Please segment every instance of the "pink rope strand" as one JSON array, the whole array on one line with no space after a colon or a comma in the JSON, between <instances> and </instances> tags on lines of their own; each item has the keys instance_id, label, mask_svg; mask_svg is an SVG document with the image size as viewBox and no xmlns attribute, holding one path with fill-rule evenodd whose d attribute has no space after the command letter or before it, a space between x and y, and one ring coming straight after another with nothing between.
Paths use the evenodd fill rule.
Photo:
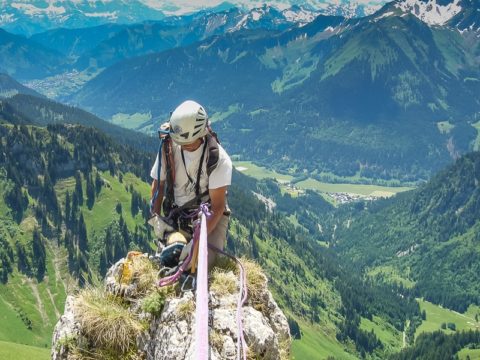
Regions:
<instances>
[{"instance_id":1,"label":"pink rope strand","mask_svg":"<svg viewBox=\"0 0 480 360\"><path fill-rule=\"evenodd\" d=\"M197 360L208 360L209 349L208 328L208 321L209 313L208 302L209 298L208 293L208 255L207 228L206 219L210 214L207 206L201 204L201 217L198 262L197 281L196 298L196 326L195 335L196 357Z\"/></svg>"}]
</instances>

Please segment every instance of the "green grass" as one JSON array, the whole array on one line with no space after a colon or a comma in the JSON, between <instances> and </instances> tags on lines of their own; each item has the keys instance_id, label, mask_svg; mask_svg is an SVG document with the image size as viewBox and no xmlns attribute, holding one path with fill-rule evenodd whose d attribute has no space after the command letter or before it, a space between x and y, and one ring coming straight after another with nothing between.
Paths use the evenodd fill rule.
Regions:
<instances>
[{"instance_id":1,"label":"green grass","mask_svg":"<svg viewBox=\"0 0 480 360\"><path fill-rule=\"evenodd\" d=\"M441 323L455 323L457 331L473 329L480 329L480 323L476 322L474 317L475 307L469 308L466 313L462 314L439 306L423 300L418 298L421 310L426 310L426 319L417 329L415 334L416 338L421 332L433 332L441 329ZM445 332L449 334L454 332L446 328Z\"/></svg>"},{"instance_id":2,"label":"green grass","mask_svg":"<svg viewBox=\"0 0 480 360\"><path fill-rule=\"evenodd\" d=\"M471 360L480 360L480 349L463 349L457 353L459 357L460 360L466 360L468 355L470 359Z\"/></svg>"},{"instance_id":3,"label":"green grass","mask_svg":"<svg viewBox=\"0 0 480 360\"><path fill-rule=\"evenodd\" d=\"M59 250L47 241L47 271L44 280L39 283L33 279L29 279L15 271L10 275L8 284L0 284L0 336L0 340L23 343L36 346L50 347L53 328L59 317L63 313L66 296L64 281L57 277L69 273L64 264L59 268L57 274L52 260L56 257L64 257L64 250ZM20 317L20 312L24 314L31 320L33 330L29 330Z\"/></svg>"},{"instance_id":4,"label":"green grass","mask_svg":"<svg viewBox=\"0 0 480 360\"><path fill-rule=\"evenodd\" d=\"M397 269L390 265L385 265L383 266L376 267L368 271L368 275L375 278L381 277L381 278L389 283L401 283L404 287L409 288L413 288L415 282L409 279L400 273Z\"/></svg>"},{"instance_id":5,"label":"green grass","mask_svg":"<svg viewBox=\"0 0 480 360\"><path fill-rule=\"evenodd\" d=\"M228 109L224 112L216 112L211 116L210 117L210 121L213 123L222 121L227 118L231 115L235 113L240 111L241 107L240 108L240 104L236 103L236 104L229 105Z\"/></svg>"},{"instance_id":6,"label":"green grass","mask_svg":"<svg viewBox=\"0 0 480 360\"><path fill-rule=\"evenodd\" d=\"M275 80L271 85L273 92L280 94L287 90L303 83L317 67L319 61L318 57L314 56L313 57L310 53L306 53L305 56L299 57L300 61L295 61L291 62L284 67L282 77Z\"/></svg>"},{"instance_id":7,"label":"green grass","mask_svg":"<svg viewBox=\"0 0 480 360\"><path fill-rule=\"evenodd\" d=\"M474 305L470 305L465 314L466 315L472 318L475 318L476 314L479 319L480 319L480 306Z\"/></svg>"},{"instance_id":8,"label":"green grass","mask_svg":"<svg viewBox=\"0 0 480 360\"><path fill-rule=\"evenodd\" d=\"M50 348L42 348L10 342L0 341L0 359L7 360L46 360L50 359Z\"/></svg>"},{"instance_id":9,"label":"green grass","mask_svg":"<svg viewBox=\"0 0 480 360\"><path fill-rule=\"evenodd\" d=\"M386 321L379 317L373 316L372 321L368 319L362 317L360 327L361 329L369 332L373 330L376 335L379 339L385 346L385 350L389 353L400 351L403 344L403 334Z\"/></svg>"},{"instance_id":10,"label":"green grass","mask_svg":"<svg viewBox=\"0 0 480 360\"><path fill-rule=\"evenodd\" d=\"M293 176L289 175L281 174L273 170L269 170L263 167L258 166L249 161L234 161L234 165L237 170L247 175L258 179L273 178L280 182L289 182L293 180Z\"/></svg>"},{"instance_id":11,"label":"green grass","mask_svg":"<svg viewBox=\"0 0 480 360\"><path fill-rule=\"evenodd\" d=\"M296 183L295 186L302 189L309 189L316 190L322 192L342 192L362 195L369 196L383 196L388 197L400 192L411 190L413 188L407 187L390 187L375 185L351 184L332 184L323 182L313 179L309 178L309 179Z\"/></svg>"},{"instance_id":12,"label":"green grass","mask_svg":"<svg viewBox=\"0 0 480 360\"><path fill-rule=\"evenodd\" d=\"M142 127L145 123L149 122L152 118L151 113L136 113L132 114L118 113L113 115L110 121L114 124L118 125L125 128L132 129L138 129Z\"/></svg>"},{"instance_id":13,"label":"green grass","mask_svg":"<svg viewBox=\"0 0 480 360\"><path fill-rule=\"evenodd\" d=\"M358 359L355 356L346 352L343 345L338 342L335 337L335 333L331 331L327 333L324 328L315 325L299 322L302 333L302 339L292 341L292 358L296 360L323 360L332 355L336 359L345 359L349 360Z\"/></svg>"},{"instance_id":14,"label":"green grass","mask_svg":"<svg viewBox=\"0 0 480 360\"><path fill-rule=\"evenodd\" d=\"M100 172L101 176L105 183L95 201L94 206L90 210L86 205L86 184L84 180L82 183L84 194L84 205L81 207L87 227L87 232L89 237L95 233L99 234L115 219L120 218L116 211L116 206L119 202L122 207L122 215L129 229L133 232L135 225L143 222L140 212L134 219L130 213L131 203L131 194L124 189L130 185L146 199L150 198L150 189L149 185L130 173L124 174L121 183L118 177L111 176L109 172ZM75 184L74 178L66 178L58 181L55 187L57 194L63 204L65 195L67 190L72 194L74 190Z\"/></svg>"}]
</instances>

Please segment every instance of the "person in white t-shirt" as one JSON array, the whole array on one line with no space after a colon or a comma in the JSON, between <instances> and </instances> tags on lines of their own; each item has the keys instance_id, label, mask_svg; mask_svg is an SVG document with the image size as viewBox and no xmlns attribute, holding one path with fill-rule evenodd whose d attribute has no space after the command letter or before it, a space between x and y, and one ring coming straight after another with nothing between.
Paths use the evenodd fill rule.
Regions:
<instances>
[{"instance_id":1,"label":"person in white t-shirt","mask_svg":"<svg viewBox=\"0 0 480 360\"><path fill-rule=\"evenodd\" d=\"M206 111L201 105L194 101L188 100L179 105L171 115L169 125L169 135L172 141L169 142L162 152L160 171L158 171L159 159L158 155L151 171L152 183L152 212L159 215L163 204L164 215L167 216L174 209L191 205L198 206L202 202L209 201L212 215L207 221L208 242L218 248L223 249L227 233L229 215L226 197L228 187L231 183L232 171L232 163L227 153L218 142L214 133L210 130ZM209 268L213 264L215 257L214 251L209 251Z\"/></svg>"}]
</instances>

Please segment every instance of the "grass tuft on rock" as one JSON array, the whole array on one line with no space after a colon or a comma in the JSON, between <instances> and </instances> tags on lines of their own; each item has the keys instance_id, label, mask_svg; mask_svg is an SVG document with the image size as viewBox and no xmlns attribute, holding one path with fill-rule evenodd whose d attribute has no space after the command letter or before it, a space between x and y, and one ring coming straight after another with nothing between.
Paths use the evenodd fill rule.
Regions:
<instances>
[{"instance_id":1,"label":"grass tuft on rock","mask_svg":"<svg viewBox=\"0 0 480 360\"><path fill-rule=\"evenodd\" d=\"M79 295L75 304L75 310L82 329L82 333L92 342L94 348L122 356L130 352L135 349L137 336L144 330L143 326L140 322L128 309L126 305L122 303L120 299L102 290L98 289L89 288L82 291Z\"/></svg>"},{"instance_id":2,"label":"grass tuft on rock","mask_svg":"<svg viewBox=\"0 0 480 360\"><path fill-rule=\"evenodd\" d=\"M209 331L209 341L212 347L216 349L219 353L221 353L223 348L224 342L224 336L217 330L213 329Z\"/></svg>"},{"instance_id":3,"label":"grass tuft on rock","mask_svg":"<svg viewBox=\"0 0 480 360\"><path fill-rule=\"evenodd\" d=\"M217 295L224 296L228 294L233 294L238 292L237 285L237 277L232 271L228 271L228 272L224 270L219 268L215 268L212 273L211 277L210 290L217 294Z\"/></svg>"},{"instance_id":4,"label":"grass tuft on rock","mask_svg":"<svg viewBox=\"0 0 480 360\"><path fill-rule=\"evenodd\" d=\"M155 316L160 315L163 309L165 302L167 298L167 291L161 291L161 288L156 291L153 291L141 300L141 309L145 312L149 313Z\"/></svg>"},{"instance_id":5,"label":"grass tuft on rock","mask_svg":"<svg viewBox=\"0 0 480 360\"><path fill-rule=\"evenodd\" d=\"M152 291L156 287L156 283L158 280L158 269L148 258L143 256L134 257L131 264L133 275L133 280L137 285L137 292L144 295Z\"/></svg>"},{"instance_id":6,"label":"grass tuft on rock","mask_svg":"<svg viewBox=\"0 0 480 360\"><path fill-rule=\"evenodd\" d=\"M180 319L186 319L187 317L195 312L195 303L193 299L190 299L186 301L181 303L177 306L177 312L178 314Z\"/></svg>"},{"instance_id":7,"label":"grass tuft on rock","mask_svg":"<svg viewBox=\"0 0 480 360\"><path fill-rule=\"evenodd\" d=\"M262 304L264 301L263 296L267 288L267 279L260 265L254 261L250 259L244 258L239 259L243 265L245 269L247 280L248 299L255 305L258 304ZM237 274L240 272L237 268Z\"/></svg>"},{"instance_id":8,"label":"grass tuft on rock","mask_svg":"<svg viewBox=\"0 0 480 360\"><path fill-rule=\"evenodd\" d=\"M223 255L220 255L216 257L216 258L214 266L214 269L219 269L224 271L225 272L231 271L235 272L238 266L236 262L232 259L228 257Z\"/></svg>"}]
</instances>

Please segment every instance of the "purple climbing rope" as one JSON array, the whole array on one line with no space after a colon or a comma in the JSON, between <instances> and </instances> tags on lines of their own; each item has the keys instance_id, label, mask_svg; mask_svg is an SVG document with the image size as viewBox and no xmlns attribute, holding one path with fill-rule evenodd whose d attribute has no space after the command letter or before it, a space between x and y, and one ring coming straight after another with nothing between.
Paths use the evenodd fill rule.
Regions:
<instances>
[{"instance_id":1,"label":"purple climbing rope","mask_svg":"<svg viewBox=\"0 0 480 360\"><path fill-rule=\"evenodd\" d=\"M211 216L211 214L206 204L202 204L200 207L200 236L199 241L197 278L196 301L196 313L195 317L196 327L195 335L196 357L197 360L208 360L209 348L208 325L209 313L208 302L209 298L208 291L208 253L207 228L206 219Z\"/></svg>"}]
</instances>

